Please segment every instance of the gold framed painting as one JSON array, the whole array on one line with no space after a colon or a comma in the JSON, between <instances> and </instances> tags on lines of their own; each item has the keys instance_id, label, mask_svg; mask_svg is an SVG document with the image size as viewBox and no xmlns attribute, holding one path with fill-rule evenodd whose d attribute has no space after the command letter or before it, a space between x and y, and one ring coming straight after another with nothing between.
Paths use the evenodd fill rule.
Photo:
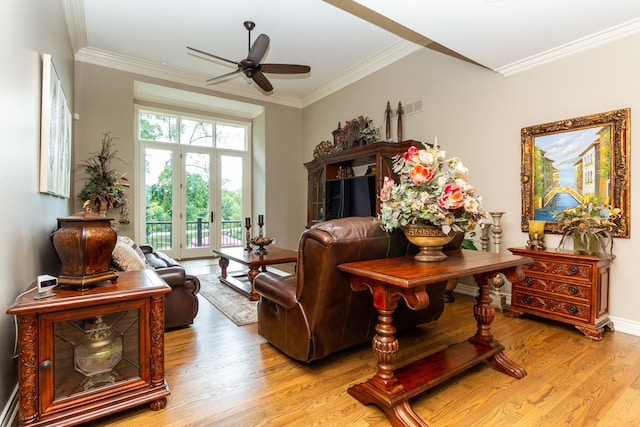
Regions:
<instances>
[{"instance_id":1,"label":"gold framed painting","mask_svg":"<svg viewBox=\"0 0 640 427\"><path fill-rule=\"evenodd\" d=\"M621 209L621 217L615 221L619 227L612 233L614 237L630 238L630 108L611 111L527 127L521 129L521 143L522 231L527 232L530 220L546 221L545 232L562 234L553 214L566 208L580 205L586 195L599 204L607 204Z\"/></svg>"}]
</instances>

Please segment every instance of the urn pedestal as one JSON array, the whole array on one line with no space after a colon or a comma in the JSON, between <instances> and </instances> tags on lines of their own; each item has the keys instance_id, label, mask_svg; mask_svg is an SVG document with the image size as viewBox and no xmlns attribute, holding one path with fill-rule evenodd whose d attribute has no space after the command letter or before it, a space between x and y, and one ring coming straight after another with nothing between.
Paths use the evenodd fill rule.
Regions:
<instances>
[{"instance_id":1,"label":"urn pedestal","mask_svg":"<svg viewBox=\"0 0 640 427\"><path fill-rule=\"evenodd\" d=\"M68 217L58 218L58 228L53 236L53 244L61 262L61 273L58 278L58 282L61 287L83 291L91 288L94 284L105 281L117 282L118 275L110 269L110 259L117 240L117 233L111 226L111 219L92 212L82 212Z\"/></svg>"}]
</instances>

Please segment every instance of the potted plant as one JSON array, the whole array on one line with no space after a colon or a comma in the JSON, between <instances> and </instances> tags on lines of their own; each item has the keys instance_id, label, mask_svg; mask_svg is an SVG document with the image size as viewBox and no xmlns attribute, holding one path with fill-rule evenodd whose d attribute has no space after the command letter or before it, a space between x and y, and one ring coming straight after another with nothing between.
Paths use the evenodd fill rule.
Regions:
<instances>
[{"instance_id":1,"label":"potted plant","mask_svg":"<svg viewBox=\"0 0 640 427\"><path fill-rule=\"evenodd\" d=\"M436 141L432 147L427 145L421 149L412 146L404 154L394 157L393 170L399 177L399 184L385 175L383 186L380 191L381 209L379 217L383 228L388 231L398 228L402 228L410 241L415 237L430 238L439 238L432 249L424 243L429 239L416 243L421 249L416 258L421 261L438 261L446 258L439 249L455 237L452 231L463 232L473 230L482 219L484 215L480 197L476 193L475 188L467 182L468 170L458 158L444 159L445 153L440 151Z\"/></svg>"},{"instance_id":2,"label":"potted plant","mask_svg":"<svg viewBox=\"0 0 640 427\"><path fill-rule=\"evenodd\" d=\"M78 166L83 168L88 177L87 181L77 196L82 202L84 207L88 207L95 211L104 215L107 210L121 208L119 222L122 224L129 224L128 209L128 202L124 189L129 186L125 173L121 173L113 169L112 161L118 159L117 152L114 148L113 138L108 131L103 136L101 143L101 150L90 155L91 156Z\"/></svg>"},{"instance_id":3,"label":"potted plant","mask_svg":"<svg viewBox=\"0 0 640 427\"><path fill-rule=\"evenodd\" d=\"M563 235L559 245L560 248L563 244L565 239L569 235L573 238L574 253L579 254L598 255L600 251L612 253L613 242L612 233L617 227L615 221L620 218L621 212L620 208L612 208L609 204L609 199L605 200L604 205L598 205L595 201L592 195L587 194L583 196L582 203L572 208L567 208L553 215L558 222Z\"/></svg>"}]
</instances>

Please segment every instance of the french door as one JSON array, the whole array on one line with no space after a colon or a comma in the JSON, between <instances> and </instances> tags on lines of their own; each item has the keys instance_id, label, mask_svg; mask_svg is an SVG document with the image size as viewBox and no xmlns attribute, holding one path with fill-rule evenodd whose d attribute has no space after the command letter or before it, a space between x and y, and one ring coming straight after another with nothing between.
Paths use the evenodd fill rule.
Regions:
<instances>
[{"instance_id":1,"label":"french door","mask_svg":"<svg viewBox=\"0 0 640 427\"><path fill-rule=\"evenodd\" d=\"M242 218L250 214L250 178L247 164L247 124L216 123L210 119L164 116L158 112L140 111L138 115L140 130L139 135L141 191L139 217L146 221L135 221L145 226L138 228L136 233L138 240L148 243L177 259L212 256L212 248L242 245Z\"/></svg>"}]
</instances>

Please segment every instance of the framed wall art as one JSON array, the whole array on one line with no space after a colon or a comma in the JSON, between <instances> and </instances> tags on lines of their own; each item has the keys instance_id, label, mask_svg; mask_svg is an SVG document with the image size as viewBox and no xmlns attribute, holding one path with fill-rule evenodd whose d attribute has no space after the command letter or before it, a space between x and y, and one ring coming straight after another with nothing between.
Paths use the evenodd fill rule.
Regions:
<instances>
[{"instance_id":1,"label":"framed wall art","mask_svg":"<svg viewBox=\"0 0 640 427\"><path fill-rule=\"evenodd\" d=\"M71 148L71 132L72 121L71 112L59 78L50 54L43 54L41 128L40 167L40 179L39 188L40 192L51 194L56 196L68 198L70 194Z\"/></svg>"},{"instance_id":2,"label":"framed wall art","mask_svg":"<svg viewBox=\"0 0 640 427\"><path fill-rule=\"evenodd\" d=\"M580 205L587 195L598 204L620 208L622 216L616 221L618 226L612 236L630 238L630 108L617 110L522 128L521 133L521 143L522 231L528 231L529 220L546 221L545 232L562 234L552 214L564 209Z\"/></svg>"}]
</instances>

